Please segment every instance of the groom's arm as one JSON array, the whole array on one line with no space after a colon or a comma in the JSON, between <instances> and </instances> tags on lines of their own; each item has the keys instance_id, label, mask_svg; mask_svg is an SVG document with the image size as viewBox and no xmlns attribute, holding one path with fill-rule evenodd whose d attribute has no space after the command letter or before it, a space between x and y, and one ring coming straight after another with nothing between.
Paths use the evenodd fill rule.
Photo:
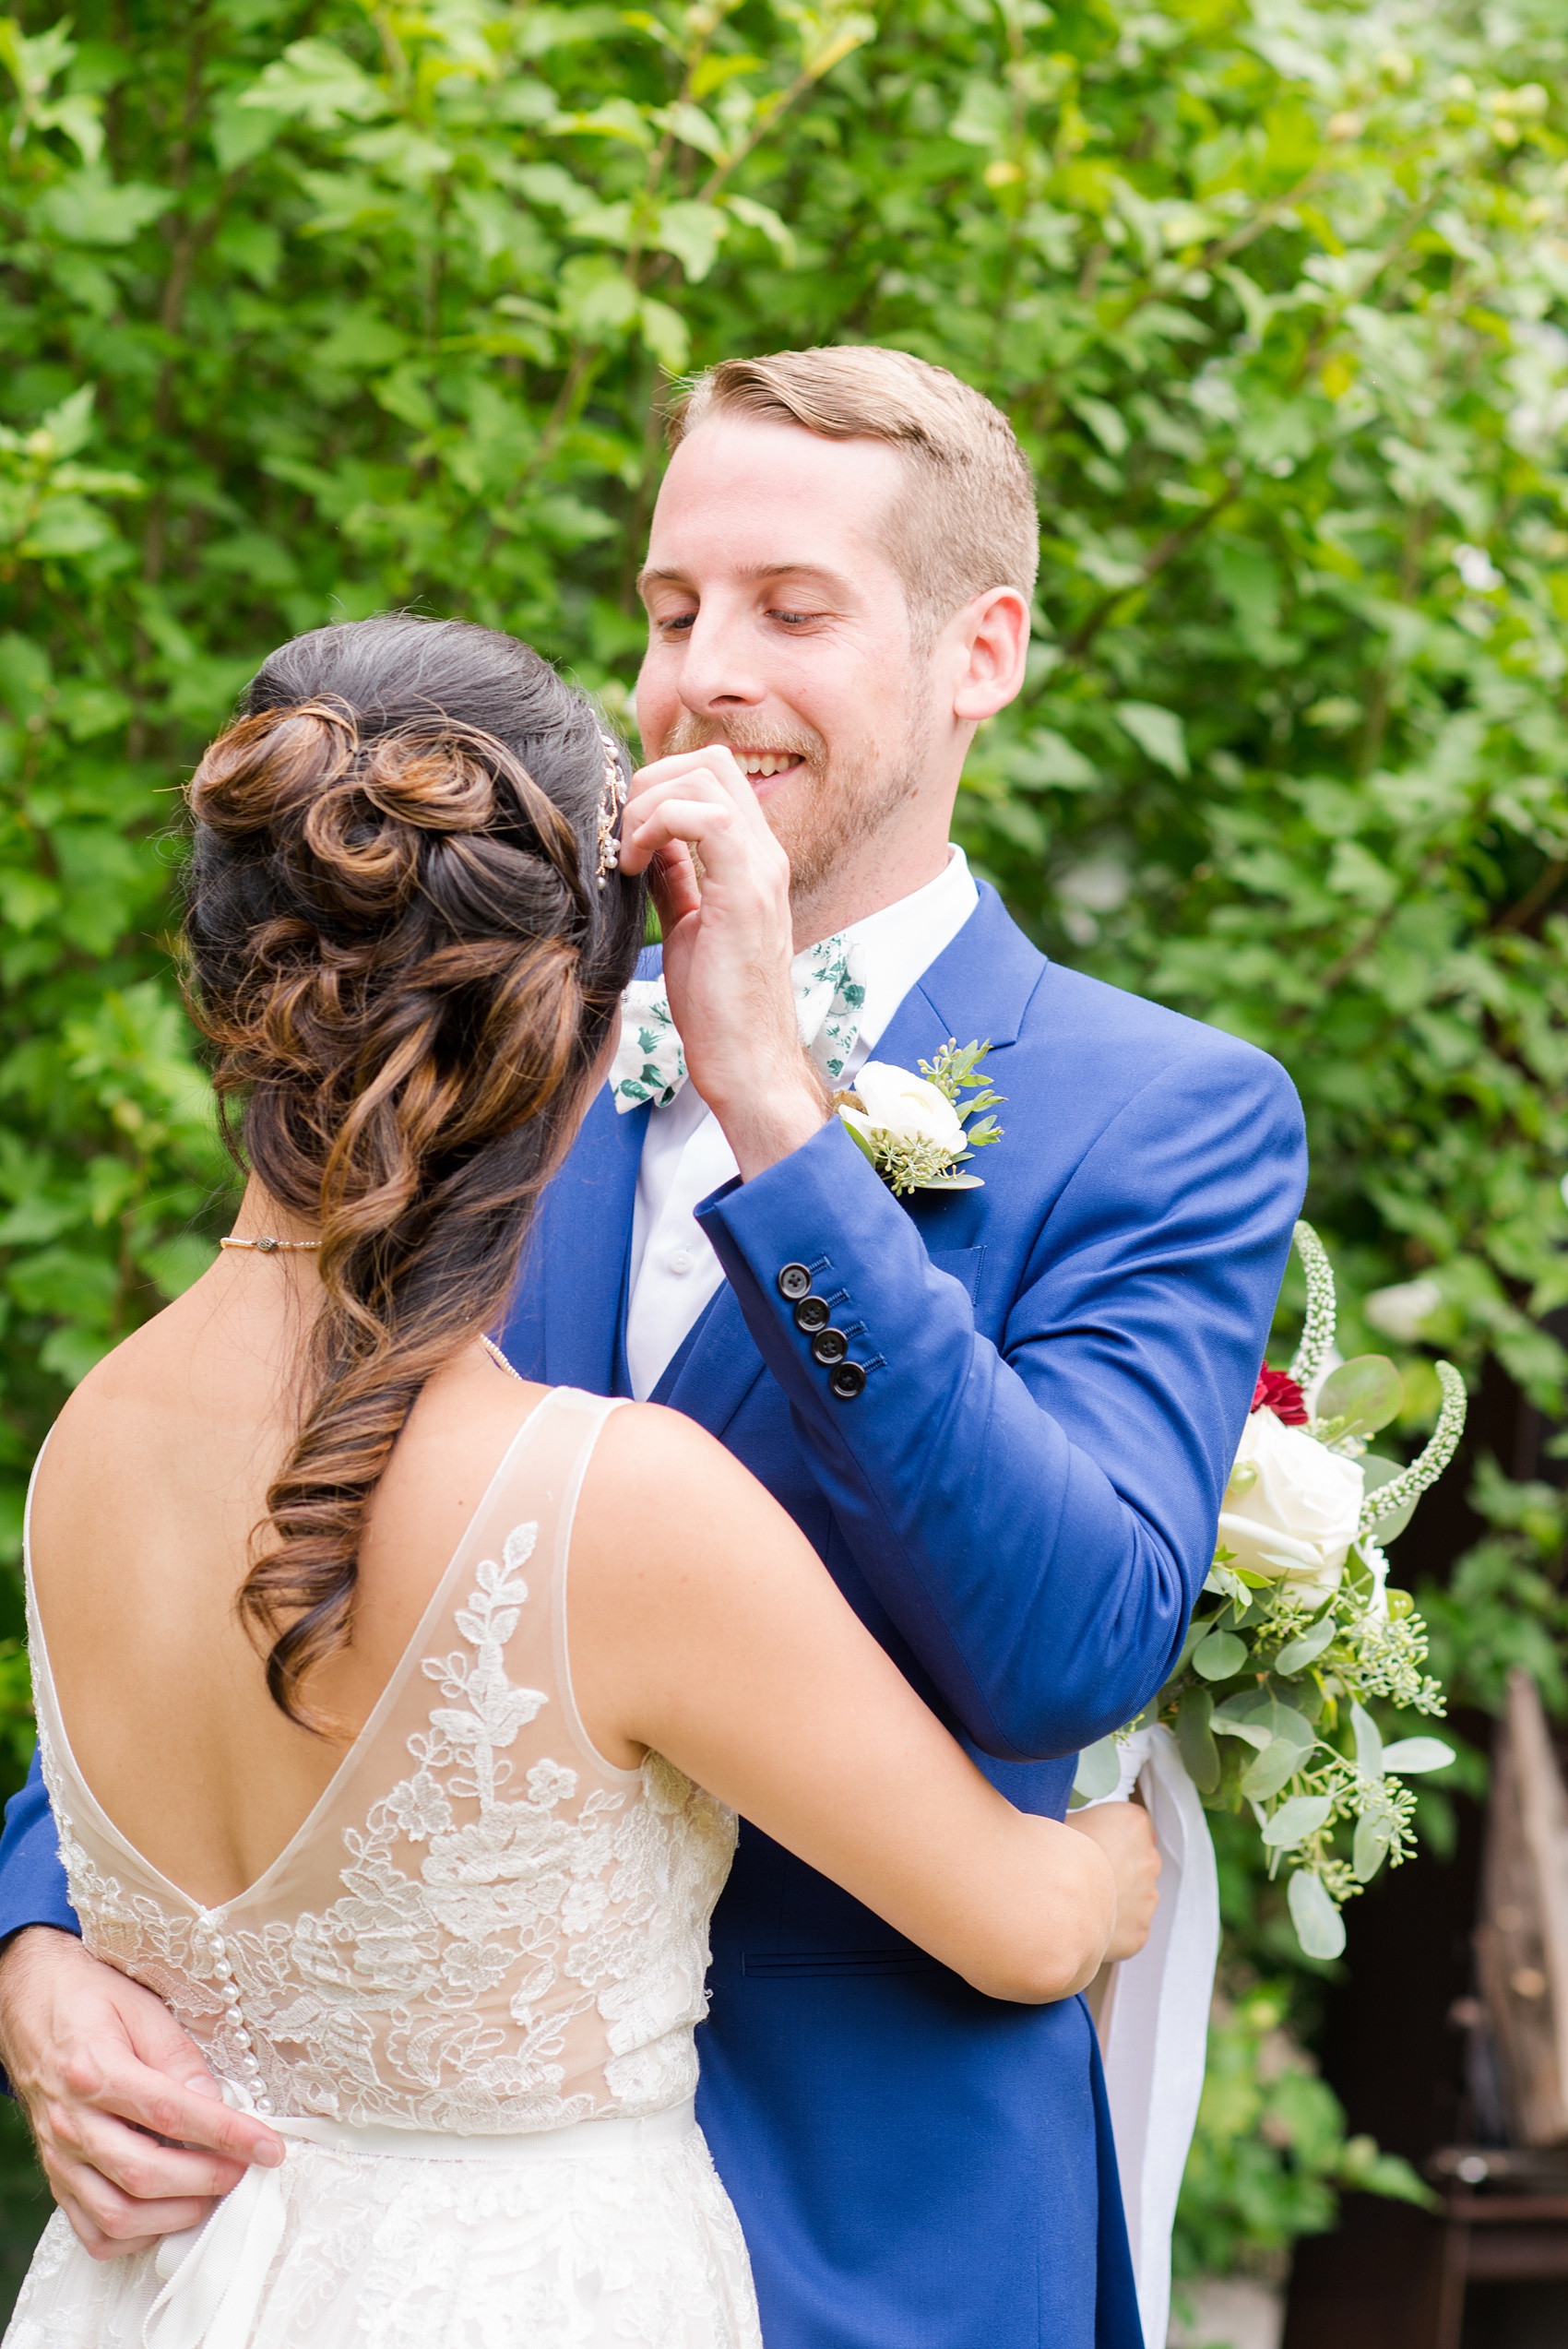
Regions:
<instances>
[{"instance_id":1,"label":"groom's arm","mask_svg":"<svg viewBox=\"0 0 1568 2349\"><path fill-rule=\"evenodd\" d=\"M60 1857L57 1834L36 1750L25 1784L6 1806L4 1833L0 1837L0 1951L16 1932L30 1925L47 1925L76 1935L80 1928L69 1898L65 1872Z\"/></svg>"},{"instance_id":2,"label":"groom's arm","mask_svg":"<svg viewBox=\"0 0 1568 2349\"><path fill-rule=\"evenodd\" d=\"M1151 1078L1108 1121L1039 1223L998 1346L978 1331L968 1292L931 1264L920 1230L835 1121L776 1164L719 1194L699 1212L760 1349L790 1398L805 1450L868 1584L982 1750L1016 1761L1069 1753L1134 1715L1169 1673L1213 1553L1216 1517L1259 1366L1304 1180L1304 1144L1295 1092L1277 1062L1213 1031L1195 1031L1193 1050ZM867 1376L860 1395L837 1400L777 1278L787 1263L806 1264Z\"/></svg>"}]
</instances>

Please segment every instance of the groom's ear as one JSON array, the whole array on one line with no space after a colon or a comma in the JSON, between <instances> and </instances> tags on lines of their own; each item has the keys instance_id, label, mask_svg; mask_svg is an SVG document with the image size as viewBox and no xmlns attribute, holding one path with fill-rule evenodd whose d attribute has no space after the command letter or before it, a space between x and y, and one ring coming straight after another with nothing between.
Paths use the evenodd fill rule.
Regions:
<instances>
[{"instance_id":1,"label":"groom's ear","mask_svg":"<svg viewBox=\"0 0 1568 2349\"><path fill-rule=\"evenodd\" d=\"M1024 683L1030 622L1028 605L1017 589L1003 587L985 591L956 613L940 640L948 656L942 663L953 679L953 713L956 719L974 723L993 716L1015 698Z\"/></svg>"}]
</instances>

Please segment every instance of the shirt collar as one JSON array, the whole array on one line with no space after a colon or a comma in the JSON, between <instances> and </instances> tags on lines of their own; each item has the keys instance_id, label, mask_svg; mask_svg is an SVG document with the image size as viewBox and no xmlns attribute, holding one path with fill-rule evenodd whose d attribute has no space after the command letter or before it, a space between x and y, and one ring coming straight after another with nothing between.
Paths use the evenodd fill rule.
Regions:
<instances>
[{"instance_id":1,"label":"shirt collar","mask_svg":"<svg viewBox=\"0 0 1568 2349\"><path fill-rule=\"evenodd\" d=\"M961 848L951 843L946 866L936 878L908 896L848 927L842 934L847 943L858 950L859 974L866 991L851 1067L861 1063L891 1021L908 993L961 931L979 904L979 892Z\"/></svg>"}]
</instances>

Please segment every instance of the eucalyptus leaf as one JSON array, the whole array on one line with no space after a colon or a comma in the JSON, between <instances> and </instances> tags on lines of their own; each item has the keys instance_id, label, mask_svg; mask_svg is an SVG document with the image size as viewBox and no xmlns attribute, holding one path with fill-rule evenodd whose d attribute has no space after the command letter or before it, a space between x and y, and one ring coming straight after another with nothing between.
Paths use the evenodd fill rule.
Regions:
<instances>
[{"instance_id":1,"label":"eucalyptus leaf","mask_svg":"<svg viewBox=\"0 0 1568 2349\"><path fill-rule=\"evenodd\" d=\"M1177 1714L1175 1733L1182 1762L1194 1784L1203 1794L1214 1791L1220 1779L1220 1759L1210 1725L1213 1712L1213 1698L1207 1690L1189 1689L1182 1696Z\"/></svg>"},{"instance_id":2,"label":"eucalyptus leaf","mask_svg":"<svg viewBox=\"0 0 1568 2349\"><path fill-rule=\"evenodd\" d=\"M1337 1959L1344 1952L1346 1934L1343 1920L1318 1874L1299 1869L1289 1879L1287 1900L1301 1948L1309 1957L1324 1961Z\"/></svg>"},{"instance_id":3,"label":"eucalyptus leaf","mask_svg":"<svg viewBox=\"0 0 1568 2349\"><path fill-rule=\"evenodd\" d=\"M1445 1768L1455 1760L1455 1750L1439 1738L1422 1735L1394 1741L1382 1750L1383 1769L1401 1775L1419 1774Z\"/></svg>"},{"instance_id":4,"label":"eucalyptus leaf","mask_svg":"<svg viewBox=\"0 0 1568 2349\"><path fill-rule=\"evenodd\" d=\"M1286 1850L1293 1848L1323 1826L1333 1809L1331 1797L1301 1795L1289 1799L1272 1814L1262 1830L1262 1840L1265 1846Z\"/></svg>"},{"instance_id":5,"label":"eucalyptus leaf","mask_svg":"<svg viewBox=\"0 0 1568 2349\"><path fill-rule=\"evenodd\" d=\"M1330 1612L1310 1626L1307 1630L1284 1644L1275 1658L1273 1670L1285 1675L1299 1673L1322 1655L1333 1640L1337 1627L1334 1617Z\"/></svg>"},{"instance_id":6,"label":"eucalyptus leaf","mask_svg":"<svg viewBox=\"0 0 1568 2349\"><path fill-rule=\"evenodd\" d=\"M1372 1453L1367 1453L1359 1461L1363 1472L1365 1495L1370 1500L1376 1491L1403 1473L1403 1467L1398 1462ZM1389 1514L1375 1521L1372 1530L1377 1543L1384 1548L1407 1529L1419 1504L1419 1497L1403 1504Z\"/></svg>"},{"instance_id":7,"label":"eucalyptus leaf","mask_svg":"<svg viewBox=\"0 0 1568 2349\"><path fill-rule=\"evenodd\" d=\"M1246 1766L1241 1774L1241 1786L1243 1795L1262 1802L1276 1794L1300 1771L1303 1759L1303 1748L1291 1738L1273 1737L1254 1761Z\"/></svg>"},{"instance_id":8,"label":"eucalyptus leaf","mask_svg":"<svg viewBox=\"0 0 1568 2349\"><path fill-rule=\"evenodd\" d=\"M1087 1801L1102 1799L1113 1794L1120 1781L1122 1765L1121 1749L1113 1735L1096 1741L1080 1753L1074 1780L1074 1791Z\"/></svg>"},{"instance_id":9,"label":"eucalyptus leaf","mask_svg":"<svg viewBox=\"0 0 1568 2349\"><path fill-rule=\"evenodd\" d=\"M1372 1717L1359 1702L1352 1702L1350 1712L1355 1741L1357 1768L1363 1776L1372 1779L1382 1779L1385 1765L1384 1753L1381 1734Z\"/></svg>"},{"instance_id":10,"label":"eucalyptus leaf","mask_svg":"<svg viewBox=\"0 0 1568 2349\"><path fill-rule=\"evenodd\" d=\"M1358 1821L1353 1840L1352 1854L1352 1869L1359 1881L1368 1882L1377 1873L1387 1855L1391 1841L1391 1830L1387 1818L1367 1813Z\"/></svg>"},{"instance_id":11,"label":"eucalyptus leaf","mask_svg":"<svg viewBox=\"0 0 1568 2349\"><path fill-rule=\"evenodd\" d=\"M1319 1388L1315 1402L1315 1417L1320 1423L1333 1423L1337 1434L1364 1437L1375 1432L1398 1415L1403 1404L1404 1383L1391 1359L1376 1354L1355 1358L1333 1370Z\"/></svg>"},{"instance_id":12,"label":"eucalyptus leaf","mask_svg":"<svg viewBox=\"0 0 1568 2349\"><path fill-rule=\"evenodd\" d=\"M1214 1734L1229 1736L1248 1744L1260 1753L1276 1742L1265 1727L1229 1718L1223 1718L1217 1713L1212 1719L1211 1729Z\"/></svg>"},{"instance_id":13,"label":"eucalyptus leaf","mask_svg":"<svg viewBox=\"0 0 1568 2349\"><path fill-rule=\"evenodd\" d=\"M1206 1679L1216 1681L1230 1678L1245 1667L1250 1654L1246 1643L1231 1631L1213 1632L1197 1645L1192 1655L1193 1667Z\"/></svg>"}]
</instances>

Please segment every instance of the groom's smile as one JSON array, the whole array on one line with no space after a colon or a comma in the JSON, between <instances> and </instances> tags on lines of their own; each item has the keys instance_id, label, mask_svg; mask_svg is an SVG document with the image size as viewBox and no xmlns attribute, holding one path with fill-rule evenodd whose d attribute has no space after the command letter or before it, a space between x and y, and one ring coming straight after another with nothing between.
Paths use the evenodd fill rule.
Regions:
<instances>
[{"instance_id":1,"label":"groom's smile","mask_svg":"<svg viewBox=\"0 0 1568 2349\"><path fill-rule=\"evenodd\" d=\"M701 424L676 448L658 499L640 589L649 615L649 642L636 689L637 719L649 761L720 743L733 752L790 860L797 915L811 929L809 903L859 848L873 866L888 866L887 825L904 832L909 812L942 763L928 687L930 652L913 646L906 584L887 544L889 520L908 485L904 461L890 445L862 438L832 441L769 419L725 418ZM944 844L924 860L939 867Z\"/></svg>"}]
</instances>

